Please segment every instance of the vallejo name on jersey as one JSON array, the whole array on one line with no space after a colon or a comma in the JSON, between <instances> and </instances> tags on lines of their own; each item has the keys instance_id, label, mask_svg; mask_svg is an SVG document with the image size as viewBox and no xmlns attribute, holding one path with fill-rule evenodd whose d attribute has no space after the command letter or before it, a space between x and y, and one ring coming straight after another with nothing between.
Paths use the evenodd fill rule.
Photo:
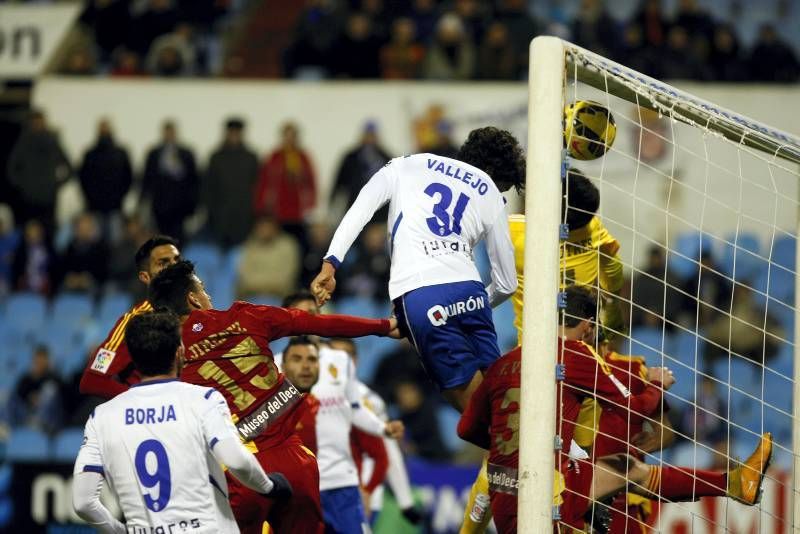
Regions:
<instances>
[{"instance_id":1,"label":"vallejo name on jersey","mask_svg":"<svg viewBox=\"0 0 800 534\"><path fill-rule=\"evenodd\" d=\"M446 176L459 180L471 186L472 188L477 190L480 195L484 195L488 192L489 186L479 176L476 180L472 173L464 170L454 165L444 163L438 160L429 158L427 161L427 167Z\"/></svg>"}]
</instances>

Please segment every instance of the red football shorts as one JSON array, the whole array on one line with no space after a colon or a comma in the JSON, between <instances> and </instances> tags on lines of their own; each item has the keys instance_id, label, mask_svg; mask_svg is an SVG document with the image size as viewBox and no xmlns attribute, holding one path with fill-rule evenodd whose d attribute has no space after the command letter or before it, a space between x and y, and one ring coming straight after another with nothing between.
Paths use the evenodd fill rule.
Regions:
<instances>
[{"instance_id":1,"label":"red football shorts","mask_svg":"<svg viewBox=\"0 0 800 534\"><path fill-rule=\"evenodd\" d=\"M244 486L226 472L229 491L229 500L238 525L243 534L261 534L264 521L268 522L275 534L291 533L318 534L324 532L319 493L319 472L315 456L303 446L297 435L293 435L284 442L277 446L266 448L255 453L256 458L266 472L280 472L288 479L293 489L293 497L284 501L276 501L263 496Z\"/></svg>"},{"instance_id":2,"label":"red football shorts","mask_svg":"<svg viewBox=\"0 0 800 534\"><path fill-rule=\"evenodd\" d=\"M560 508L561 523L573 528L581 530L585 529L585 523L584 516L588 510L590 501L589 497L592 485L593 471L593 464L585 460L572 460L563 462L561 471L564 476L565 489L562 494L563 503Z\"/></svg>"}]
</instances>

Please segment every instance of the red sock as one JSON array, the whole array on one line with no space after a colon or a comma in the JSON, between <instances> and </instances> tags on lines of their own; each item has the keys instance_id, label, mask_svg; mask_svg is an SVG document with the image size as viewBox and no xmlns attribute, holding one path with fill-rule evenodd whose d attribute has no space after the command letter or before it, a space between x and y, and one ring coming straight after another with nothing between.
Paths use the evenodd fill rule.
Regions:
<instances>
[{"instance_id":1,"label":"red sock","mask_svg":"<svg viewBox=\"0 0 800 534\"><path fill-rule=\"evenodd\" d=\"M653 466L646 486L647 490L658 496L663 501L679 501L694 500L706 496L725 496L727 492L727 473L670 466Z\"/></svg>"}]
</instances>

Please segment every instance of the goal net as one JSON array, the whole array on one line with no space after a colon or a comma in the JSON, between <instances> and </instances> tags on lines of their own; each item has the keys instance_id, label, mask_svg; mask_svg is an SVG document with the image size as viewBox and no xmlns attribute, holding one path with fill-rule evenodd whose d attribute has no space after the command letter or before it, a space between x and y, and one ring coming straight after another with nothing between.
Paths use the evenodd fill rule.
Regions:
<instances>
[{"instance_id":1,"label":"goal net","mask_svg":"<svg viewBox=\"0 0 800 534\"><path fill-rule=\"evenodd\" d=\"M715 533L720 532L794 532L800 525L797 503L798 435L795 413L795 301L800 165L800 139L553 37L534 39L531 57L524 326L521 406L519 532L549 532L553 520L573 529L577 496L587 497L581 516L589 533L611 520L611 532ZM565 288L575 283L590 287L597 300L589 343L598 354L593 385L575 378L576 372L556 365L569 360L559 356L561 325L573 325L584 319L565 306ZM569 443L559 443L569 396L583 400L583 411L575 422L575 438L593 465L595 490L607 492L592 496L580 482L580 450L568 457ZM765 447L766 433L772 436L772 462L763 479L763 492L755 496L748 486L759 483L760 476L742 476L759 445ZM593 112L607 110L614 122L598 130L588 117L572 116L565 145L564 108L576 102L592 102ZM670 388L660 387L654 397L646 378L665 366L676 380ZM600 200L595 219L586 204L579 172L597 188ZM587 143L601 146L605 154L590 161L574 158ZM583 213L591 222L581 229L567 225L570 214ZM566 489L554 501L553 476L566 475ZM603 383L610 375L619 392L604 392ZM619 490L608 494L616 476L624 478ZM611 454L623 460L608 463L600 457ZM591 264L575 267L572 256Z\"/></svg>"}]
</instances>

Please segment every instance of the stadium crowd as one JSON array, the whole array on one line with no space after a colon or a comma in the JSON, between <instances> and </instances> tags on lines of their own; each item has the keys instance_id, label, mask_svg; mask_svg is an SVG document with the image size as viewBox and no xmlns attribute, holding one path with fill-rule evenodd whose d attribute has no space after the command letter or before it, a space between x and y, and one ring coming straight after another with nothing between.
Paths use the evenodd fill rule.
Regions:
<instances>
[{"instance_id":1,"label":"stadium crowd","mask_svg":"<svg viewBox=\"0 0 800 534\"><path fill-rule=\"evenodd\" d=\"M643 0L630 17L620 17L616 3L599 0L554 3L545 14L535 8L535 3L522 0L416 0L409 2L374 0L315 0L276 19L269 31L287 36L287 46L275 51L276 72L287 78L327 79L521 80L527 76L529 41L538 34L555 34L656 78L738 82L796 82L800 77L797 49L780 34L798 18L796 2L781 2L761 9L769 15L760 19L740 2L731 2L722 9L711 10L708 2L682 0L669 10L662 0ZM159 0L136 2L125 0L94 0L88 3L81 20L87 37L70 52L61 69L64 74L126 76L258 76L248 63L254 59L242 49L262 46L259 41L251 42L247 33L237 46L223 38L247 25L231 21L271 15L258 9L258 2ZM739 27L749 20L759 20L760 27L754 39L744 40Z\"/></svg>"}]
</instances>

